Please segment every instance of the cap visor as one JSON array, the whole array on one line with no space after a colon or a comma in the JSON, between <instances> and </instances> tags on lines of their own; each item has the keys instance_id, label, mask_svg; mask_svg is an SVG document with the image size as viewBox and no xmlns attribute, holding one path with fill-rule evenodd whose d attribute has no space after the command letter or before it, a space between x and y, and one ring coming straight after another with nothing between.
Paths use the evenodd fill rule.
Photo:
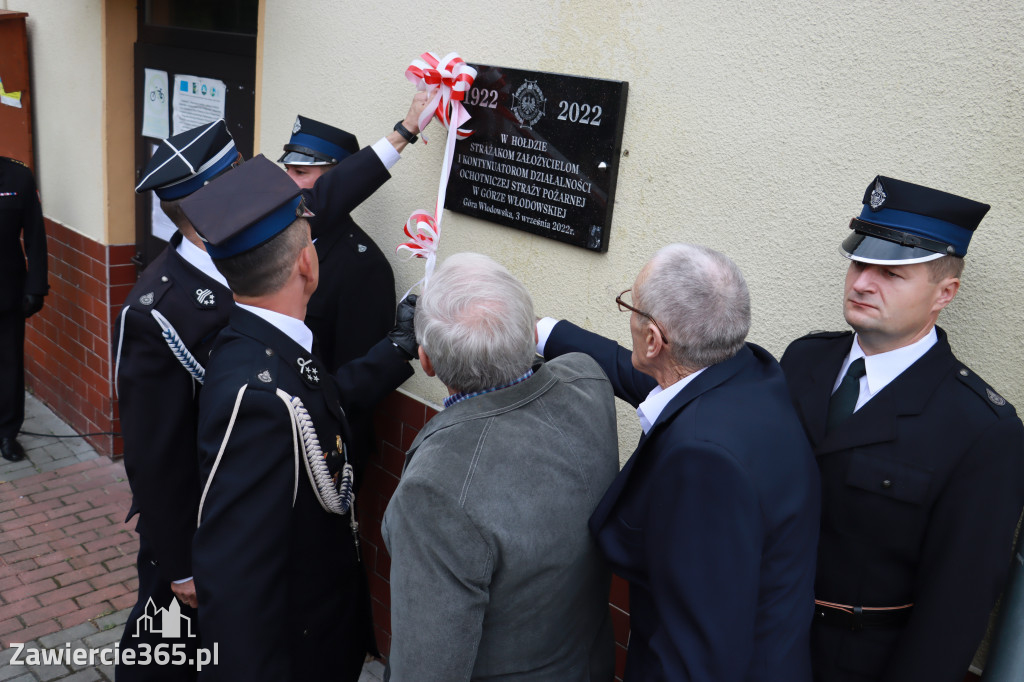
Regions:
<instances>
[{"instance_id":1,"label":"cap visor","mask_svg":"<svg viewBox=\"0 0 1024 682\"><path fill-rule=\"evenodd\" d=\"M925 262L941 258L943 254L912 246L905 246L890 241L859 233L854 232L843 241L840 247L841 253L849 259L870 264L885 265L904 265Z\"/></svg>"},{"instance_id":2,"label":"cap visor","mask_svg":"<svg viewBox=\"0 0 1024 682\"><path fill-rule=\"evenodd\" d=\"M292 151L283 154L277 162L287 165L331 165L329 162L315 157L297 152Z\"/></svg>"}]
</instances>

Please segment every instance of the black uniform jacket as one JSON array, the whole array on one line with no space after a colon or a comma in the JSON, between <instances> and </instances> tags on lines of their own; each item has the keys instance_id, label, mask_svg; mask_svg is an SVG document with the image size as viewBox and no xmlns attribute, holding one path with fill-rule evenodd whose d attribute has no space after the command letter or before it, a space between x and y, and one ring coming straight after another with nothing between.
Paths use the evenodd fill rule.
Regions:
<instances>
[{"instance_id":1,"label":"black uniform jacket","mask_svg":"<svg viewBox=\"0 0 1024 682\"><path fill-rule=\"evenodd\" d=\"M356 680L372 640L368 596L349 525L349 517L328 513L318 503L300 450L296 459L291 413L279 394L300 398L311 419L322 449L329 453L344 430L342 407L353 413L370 410L412 373L410 365L387 340L381 341L366 356L341 368L333 379L303 348L261 318L235 307L228 327L217 338L200 401L199 445L204 494L194 545L193 564L200 606L199 617L204 647L219 646L219 664L203 671L200 679L229 681Z\"/></svg>"},{"instance_id":2,"label":"black uniform jacket","mask_svg":"<svg viewBox=\"0 0 1024 682\"><path fill-rule=\"evenodd\" d=\"M962 681L1008 569L1014 529L1024 501L1024 429L1013 407L953 356L945 333L939 328L937 344L832 432L824 433L830 395L854 336L848 332L809 335L792 343L781 360L794 402L816 454L822 480L823 510L815 591L817 599L853 606L879 607L915 604L906 626L867 628L856 632L822 624L812 628L812 649L816 674L821 680Z\"/></svg>"},{"instance_id":3,"label":"black uniform jacket","mask_svg":"<svg viewBox=\"0 0 1024 682\"><path fill-rule=\"evenodd\" d=\"M0 156L0 312L22 309L22 296L27 293L43 296L48 293L47 274L47 253L43 219L35 182L30 169L21 162ZM24 238L24 250L20 241Z\"/></svg>"},{"instance_id":4,"label":"black uniform jacket","mask_svg":"<svg viewBox=\"0 0 1024 682\"><path fill-rule=\"evenodd\" d=\"M395 284L391 266L378 246L348 215L391 177L372 148L367 147L343 161L322 176L312 189L303 192L306 204L315 215L310 221L320 266L318 287L307 306L306 323L316 337L318 355L329 370L334 371L341 365L364 354L392 328L395 317Z\"/></svg>"},{"instance_id":5,"label":"black uniform jacket","mask_svg":"<svg viewBox=\"0 0 1024 682\"><path fill-rule=\"evenodd\" d=\"M184 260L176 250L183 236L176 233L169 244L145 270L127 298L114 333L118 343L116 362L119 409L126 470L134 499L127 518L141 512L138 529L146 535L156 557L160 576L167 582L191 576L191 547L200 492L196 439L199 384L172 351L152 311L157 311L171 324L184 345L202 366L206 364L216 335L227 323L227 313L232 304L231 291Z\"/></svg>"},{"instance_id":6,"label":"black uniform jacket","mask_svg":"<svg viewBox=\"0 0 1024 682\"><path fill-rule=\"evenodd\" d=\"M615 573L630 581L630 636L624 679L628 682L711 680L718 682L807 682L810 678L808 634L812 612L814 564L819 512L819 489L812 453L787 397L785 382L777 362L765 350L748 343L734 357L707 368L669 402L609 488L590 519L590 528ZM544 349L547 358L578 350L593 357L607 374L618 397L637 407L658 384L632 367L630 350L563 321L555 325Z\"/></svg>"}]
</instances>

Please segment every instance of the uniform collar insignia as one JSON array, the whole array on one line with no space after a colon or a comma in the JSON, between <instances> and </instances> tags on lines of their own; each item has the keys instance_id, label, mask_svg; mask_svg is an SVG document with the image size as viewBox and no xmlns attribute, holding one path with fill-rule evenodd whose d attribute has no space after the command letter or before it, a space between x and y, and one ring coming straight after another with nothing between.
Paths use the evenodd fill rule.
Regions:
<instances>
[{"instance_id":1,"label":"uniform collar insignia","mask_svg":"<svg viewBox=\"0 0 1024 682\"><path fill-rule=\"evenodd\" d=\"M149 292L139 297L139 301L142 305L147 306L152 305L155 297L153 292Z\"/></svg>"},{"instance_id":2,"label":"uniform collar insignia","mask_svg":"<svg viewBox=\"0 0 1024 682\"><path fill-rule=\"evenodd\" d=\"M880 210L886 200L887 196L883 189L880 181L876 180L875 188L872 190L869 201L870 208L874 211Z\"/></svg>"},{"instance_id":3,"label":"uniform collar insignia","mask_svg":"<svg viewBox=\"0 0 1024 682\"><path fill-rule=\"evenodd\" d=\"M299 133L301 129L301 123L299 118L296 118L295 122L293 126L292 133L293 135Z\"/></svg>"},{"instance_id":4,"label":"uniform collar insignia","mask_svg":"<svg viewBox=\"0 0 1024 682\"><path fill-rule=\"evenodd\" d=\"M992 403L998 406L1002 406L1006 404L1006 400L990 388L986 388L987 395Z\"/></svg>"},{"instance_id":5,"label":"uniform collar insignia","mask_svg":"<svg viewBox=\"0 0 1024 682\"><path fill-rule=\"evenodd\" d=\"M358 244L358 251L359 253L363 253L367 251L367 246L366 246L362 244Z\"/></svg>"},{"instance_id":6,"label":"uniform collar insignia","mask_svg":"<svg viewBox=\"0 0 1024 682\"><path fill-rule=\"evenodd\" d=\"M269 383L273 380L270 373L269 370L264 370L256 376L261 382L265 383Z\"/></svg>"},{"instance_id":7,"label":"uniform collar insignia","mask_svg":"<svg viewBox=\"0 0 1024 682\"><path fill-rule=\"evenodd\" d=\"M319 373L319 369L314 359L299 357L297 363L300 375L306 383L313 387L319 386L320 380Z\"/></svg>"},{"instance_id":8,"label":"uniform collar insignia","mask_svg":"<svg viewBox=\"0 0 1024 682\"><path fill-rule=\"evenodd\" d=\"M210 288L197 288L194 293L196 302L199 306L206 308L212 308L216 306L215 294Z\"/></svg>"}]
</instances>

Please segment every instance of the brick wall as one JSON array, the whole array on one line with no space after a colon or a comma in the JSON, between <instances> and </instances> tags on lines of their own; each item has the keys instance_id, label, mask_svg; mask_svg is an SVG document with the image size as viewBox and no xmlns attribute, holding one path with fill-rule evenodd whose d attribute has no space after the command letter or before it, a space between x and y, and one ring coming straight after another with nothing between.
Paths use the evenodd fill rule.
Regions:
<instances>
[{"instance_id":1,"label":"brick wall","mask_svg":"<svg viewBox=\"0 0 1024 682\"><path fill-rule=\"evenodd\" d=\"M119 431L113 385L112 344L113 322L136 279L136 270L130 259L135 251L134 245L107 246L94 241L64 226L46 219L50 291L42 311L30 319L26 334L26 385L45 403L80 433L110 433ZM114 456L122 454L120 439L107 435L87 437L88 442L101 454Z\"/></svg>"},{"instance_id":2,"label":"brick wall","mask_svg":"<svg viewBox=\"0 0 1024 682\"><path fill-rule=\"evenodd\" d=\"M378 440L379 452L367 469L357 504L362 540L362 555L369 578L377 640L382 654L388 655L391 641L389 576L390 560L381 537L380 526L384 511L399 482L406 451L423 425L438 412L434 409L407 395L395 391L378 409L375 422ZM629 632L628 597L628 584L616 576L611 587L610 604L616 643L616 672L618 680L622 677Z\"/></svg>"}]
</instances>

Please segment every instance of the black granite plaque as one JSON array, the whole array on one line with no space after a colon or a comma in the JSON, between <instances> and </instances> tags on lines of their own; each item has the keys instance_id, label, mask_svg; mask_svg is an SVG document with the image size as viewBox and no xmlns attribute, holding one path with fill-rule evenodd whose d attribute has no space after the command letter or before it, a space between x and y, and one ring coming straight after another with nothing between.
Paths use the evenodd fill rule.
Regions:
<instances>
[{"instance_id":1,"label":"black granite plaque","mask_svg":"<svg viewBox=\"0 0 1024 682\"><path fill-rule=\"evenodd\" d=\"M478 74L464 104L473 118L463 127L473 129L473 135L456 143L445 203L447 209L604 253L608 245L629 83L475 64Z\"/></svg>"}]
</instances>

